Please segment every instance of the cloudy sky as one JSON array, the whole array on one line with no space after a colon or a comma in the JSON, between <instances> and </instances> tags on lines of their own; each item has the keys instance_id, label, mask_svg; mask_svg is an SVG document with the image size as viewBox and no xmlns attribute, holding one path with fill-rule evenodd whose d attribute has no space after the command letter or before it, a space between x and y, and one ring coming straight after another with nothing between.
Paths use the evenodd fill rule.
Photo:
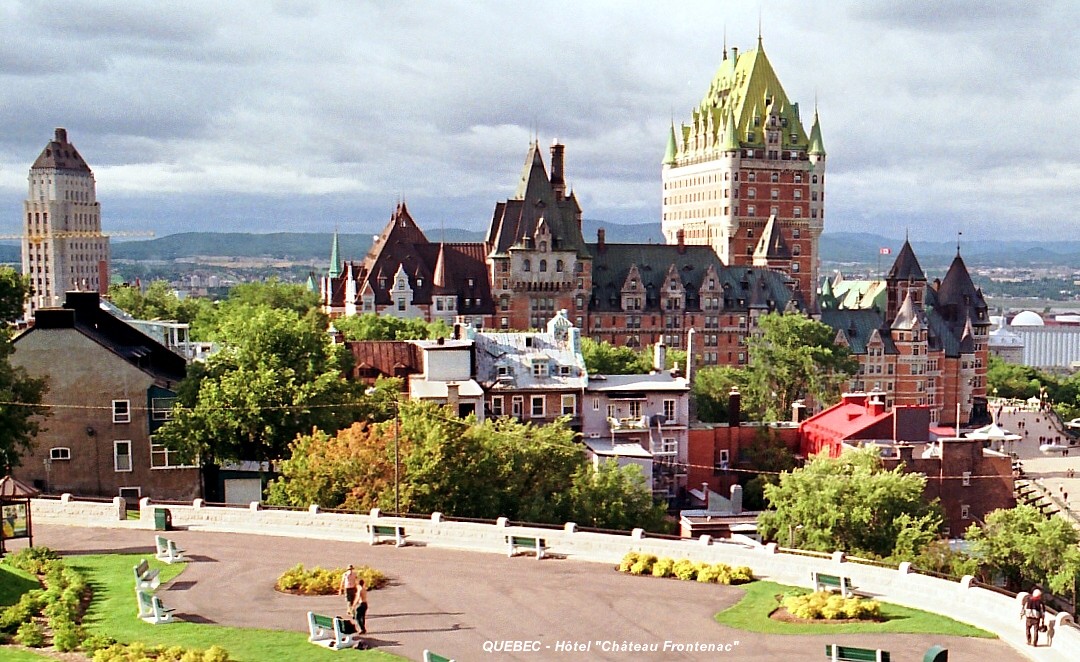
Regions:
<instances>
[{"instance_id":1,"label":"cloudy sky","mask_svg":"<svg viewBox=\"0 0 1080 662\"><path fill-rule=\"evenodd\" d=\"M60 125L95 171L105 228L115 230L190 231L376 231L402 195L422 227L486 227L495 202L512 194L530 140L565 142L567 176L589 218L626 223L659 222L660 166L670 120L686 121L720 64L724 41L745 51L755 46L760 18L764 47L789 96L807 111L818 103L828 157L827 231L870 231L892 236L964 232L965 238L1049 238L1080 229L1080 151L1079 4L1068 2L616 2L332 2L328 0L136 2L68 0L61 4L0 0L0 210L0 232L18 232L28 168Z\"/></svg>"}]
</instances>

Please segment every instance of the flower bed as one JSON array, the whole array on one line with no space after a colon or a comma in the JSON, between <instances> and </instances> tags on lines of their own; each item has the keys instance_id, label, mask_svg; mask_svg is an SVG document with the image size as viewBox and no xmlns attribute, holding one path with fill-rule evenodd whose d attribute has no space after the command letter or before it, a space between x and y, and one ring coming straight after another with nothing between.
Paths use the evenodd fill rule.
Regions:
<instances>
[{"instance_id":1,"label":"flower bed","mask_svg":"<svg viewBox=\"0 0 1080 662\"><path fill-rule=\"evenodd\" d=\"M332 595L338 592L340 580L345 571L345 568L325 569L318 566L306 570L302 564L298 564L288 570L279 577L275 585L276 590L283 592L301 595ZM358 566L354 569L369 590L376 590L385 585L388 581L387 577L378 570L365 566Z\"/></svg>"},{"instance_id":2,"label":"flower bed","mask_svg":"<svg viewBox=\"0 0 1080 662\"><path fill-rule=\"evenodd\" d=\"M686 581L735 585L748 583L754 580L752 570L746 566L733 567L723 563L710 564L685 559L675 560L667 557L659 558L653 555L628 552L618 566L618 571L635 575L650 575L656 577L673 577Z\"/></svg>"},{"instance_id":3,"label":"flower bed","mask_svg":"<svg viewBox=\"0 0 1080 662\"><path fill-rule=\"evenodd\" d=\"M878 601L854 597L845 598L841 595L827 591L805 594L793 594L782 596L780 601L782 608L775 611L773 616L780 620L788 620L783 615L784 611L799 621L821 621L840 622L863 621L878 621L882 619L881 606Z\"/></svg>"}]
</instances>

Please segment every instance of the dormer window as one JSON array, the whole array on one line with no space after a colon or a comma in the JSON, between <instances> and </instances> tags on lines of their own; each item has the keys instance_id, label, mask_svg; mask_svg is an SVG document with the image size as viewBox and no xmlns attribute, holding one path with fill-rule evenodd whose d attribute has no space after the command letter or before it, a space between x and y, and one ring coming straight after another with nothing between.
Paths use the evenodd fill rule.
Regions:
<instances>
[{"instance_id":1,"label":"dormer window","mask_svg":"<svg viewBox=\"0 0 1080 662\"><path fill-rule=\"evenodd\" d=\"M416 280L416 285L419 289L419 287L423 287L423 278L419 276Z\"/></svg>"},{"instance_id":2,"label":"dormer window","mask_svg":"<svg viewBox=\"0 0 1080 662\"><path fill-rule=\"evenodd\" d=\"M538 249L542 252L546 252L547 250L547 242L545 241L541 241L540 244L540 249Z\"/></svg>"},{"instance_id":3,"label":"dormer window","mask_svg":"<svg viewBox=\"0 0 1080 662\"><path fill-rule=\"evenodd\" d=\"M532 371L534 377L546 377L548 373L548 366L546 361L534 361L532 365Z\"/></svg>"}]
</instances>

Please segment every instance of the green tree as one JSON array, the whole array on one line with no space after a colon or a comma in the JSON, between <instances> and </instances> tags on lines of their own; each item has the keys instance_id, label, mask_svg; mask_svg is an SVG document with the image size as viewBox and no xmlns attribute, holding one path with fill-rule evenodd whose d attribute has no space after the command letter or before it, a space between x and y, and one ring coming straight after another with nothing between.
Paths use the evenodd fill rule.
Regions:
<instances>
[{"instance_id":1,"label":"green tree","mask_svg":"<svg viewBox=\"0 0 1080 662\"><path fill-rule=\"evenodd\" d=\"M1080 577L1080 535L1066 519L1059 517L1047 517L1034 507L1020 505L1010 509L999 509L987 515L983 526L971 525L965 534L971 545L972 556L980 562L983 577L990 580L994 574L1002 575L1008 588L1019 590L1026 584L1036 584L1049 587L1055 593L1071 592L1075 583Z\"/></svg>"},{"instance_id":2,"label":"green tree","mask_svg":"<svg viewBox=\"0 0 1080 662\"><path fill-rule=\"evenodd\" d=\"M224 347L192 371L178 390L178 406L173 417L155 436L172 449L187 451L186 456L200 455L205 461L274 460L284 458L290 442L299 434L308 434L316 427L333 433L356 418L357 385L343 379L349 358L343 346L331 344L323 326L326 319L314 310L301 317L296 311L259 306L230 306L216 334Z\"/></svg>"},{"instance_id":3,"label":"green tree","mask_svg":"<svg viewBox=\"0 0 1080 662\"><path fill-rule=\"evenodd\" d=\"M642 374L649 373L652 368L652 362L648 350L642 351L636 351L628 347L616 347L605 341L597 342L587 337L581 339L581 350L588 373L592 375L601 374L609 375L622 374Z\"/></svg>"},{"instance_id":4,"label":"green tree","mask_svg":"<svg viewBox=\"0 0 1080 662\"><path fill-rule=\"evenodd\" d=\"M764 537L788 544L789 539L802 548L825 552L837 550L876 557L914 557L938 535L942 520L937 503L927 504L922 496L927 477L918 473L904 473L900 467L886 472L876 449L868 448L848 452L837 458L815 456L802 468L780 474L778 484L765 485L765 495L772 508L759 517L759 530Z\"/></svg>"},{"instance_id":5,"label":"green tree","mask_svg":"<svg viewBox=\"0 0 1080 662\"><path fill-rule=\"evenodd\" d=\"M630 464L620 468L616 460L610 458L595 468L590 464L582 465L574 475L571 496L573 504L572 520L583 526L612 529L627 530L639 527L651 531L665 531L670 528L666 520L666 509L664 505L655 501L647 487L644 475L639 465Z\"/></svg>"},{"instance_id":6,"label":"green tree","mask_svg":"<svg viewBox=\"0 0 1080 662\"><path fill-rule=\"evenodd\" d=\"M452 336L452 329L442 320L428 322L418 318L402 318L389 315L380 315L373 313L336 318L333 322L336 329L342 333L347 340L360 341L435 339L441 337L446 338Z\"/></svg>"},{"instance_id":7,"label":"green tree","mask_svg":"<svg viewBox=\"0 0 1080 662\"><path fill-rule=\"evenodd\" d=\"M834 343L835 331L827 325L799 314L785 314L772 313L758 318L759 334L752 335L748 340L750 387L754 398L761 398L765 404L764 413L769 420L785 419L797 399L811 398L823 404L832 402L839 394L840 388L858 369L858 362L847 349Z\"/></svg>"},{"instance_id":8,"label":"green tree","mask_svg":"<svg viewBox=\"0 0 1080 662\"><path fill-rule=\"evenodd\" d=\"M989 391L1001 397L1025 400L1029 398L1039 396L1044 376L1036 368L1015 364L1007 363L998 356L990 355L987 370L987 385Z\"/></svg>"},{"instance_id":9,"label":"green tree","mask_svg":"<svg viewBox=\"0 0 1080 662\"><path fill-rule=\"evenodd\" d=\"M765 485L778 483L780 472L791 471L798 466L797 458L770 428L760 426L752 443L747 447L744 465L762 473L756 475L743 473L740 480L744 488L744 507L748 510L764 510L767 506L765 499Z\"/></svg>"},{"instance_id":10,"label":"green tree","mask_svg":"<svg viewBox=\"0 0 1080 662\"><path fill-rule=\"evenodd\" d=\"M743 418L758 419L765 403L751 401L754 394L750 389L750 376L747 370L730 366L710 366L699 369L692 385L691 396L695 400L698 419L704 422L716 422L723 423L730 422L729 397L733 388L738 388L741 398L740 409L743 413Z\"/></svg>"},{"instance_id":11,"label":"green tree","mask_svg":"<svg viewBox=\"0 0 1080 662\"><path fill-rule=\"evenodd\" d=\"M180 300L166 281L158 280L151 282L144 293L137 287L126 285L112 285L109 289L108 297L113 304L139 320L174 320L178 322L190 324L198 315L202 307L211 305L208 300L190 297Z\"/></svg>"},{"instance_id":12,"label":"green tree","mask_svg":"<svg viewBox=\"0 0 1080 662\"><path fill-rule=\"evenodd\" d=\"M34 437L40 429L40 420L48 414L47 410L39 405L48 389L46 380L31 378L24 368L12 366L10 359L14 350L10 328L5 324L0 327L0 403L0 469L6 476L12 468L20 463L20 457L31 448ZM23 314L23 306L30 291L28 280L7 267L0 267L0 322L12 322Z\"/></svg>"}]
</instances>

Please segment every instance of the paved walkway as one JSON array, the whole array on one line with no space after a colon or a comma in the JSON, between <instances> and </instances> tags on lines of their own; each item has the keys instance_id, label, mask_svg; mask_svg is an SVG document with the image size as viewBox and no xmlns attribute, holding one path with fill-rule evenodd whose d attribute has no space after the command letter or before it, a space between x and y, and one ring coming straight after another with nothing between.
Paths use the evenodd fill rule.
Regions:
<instances>
[{"instance_id":1,"label":"paved walkway","mask_svg":"<svg viewBox=\"0 0 1080 662\"><path fill-rule=\"evenodd\" d=\"M534 559L420 546L369 545L361 543L198 531L176 531L168 534L192 555L192 561L178 578L160 589L164 601L182 620L245 627L306 631L305 611L345 614L342 597L300 597L275 593L273 582L286 569L298 563L336 567L352 562L376 567L392 578L389 587L369 593L368 641L373 647L417 661L426 647L464 662L475 660L703 660L732 659L771 662L796 659L823 660L826 642L890 650L896 662L917 662L931 645L940 644L950 649L950 661L1010 661L1027 659L1002 641L921 635L851 635L817 636L760 635L717 625L712 615L739 600L742 591L732 587L626 576L600 564L564 559ZM90 528L35 524L35 543L69 554L96 552L153 552L153 531L119 528ZM484 652L485 642L509 641L538 641L539 652ZM731 645L730 653L663 651L666 641L681 645L712 644ZM658 646L658 652L604 651L605 644ZM589 651L558 651L559 642L589 646Z\"/></svg>"}]
</instances>

